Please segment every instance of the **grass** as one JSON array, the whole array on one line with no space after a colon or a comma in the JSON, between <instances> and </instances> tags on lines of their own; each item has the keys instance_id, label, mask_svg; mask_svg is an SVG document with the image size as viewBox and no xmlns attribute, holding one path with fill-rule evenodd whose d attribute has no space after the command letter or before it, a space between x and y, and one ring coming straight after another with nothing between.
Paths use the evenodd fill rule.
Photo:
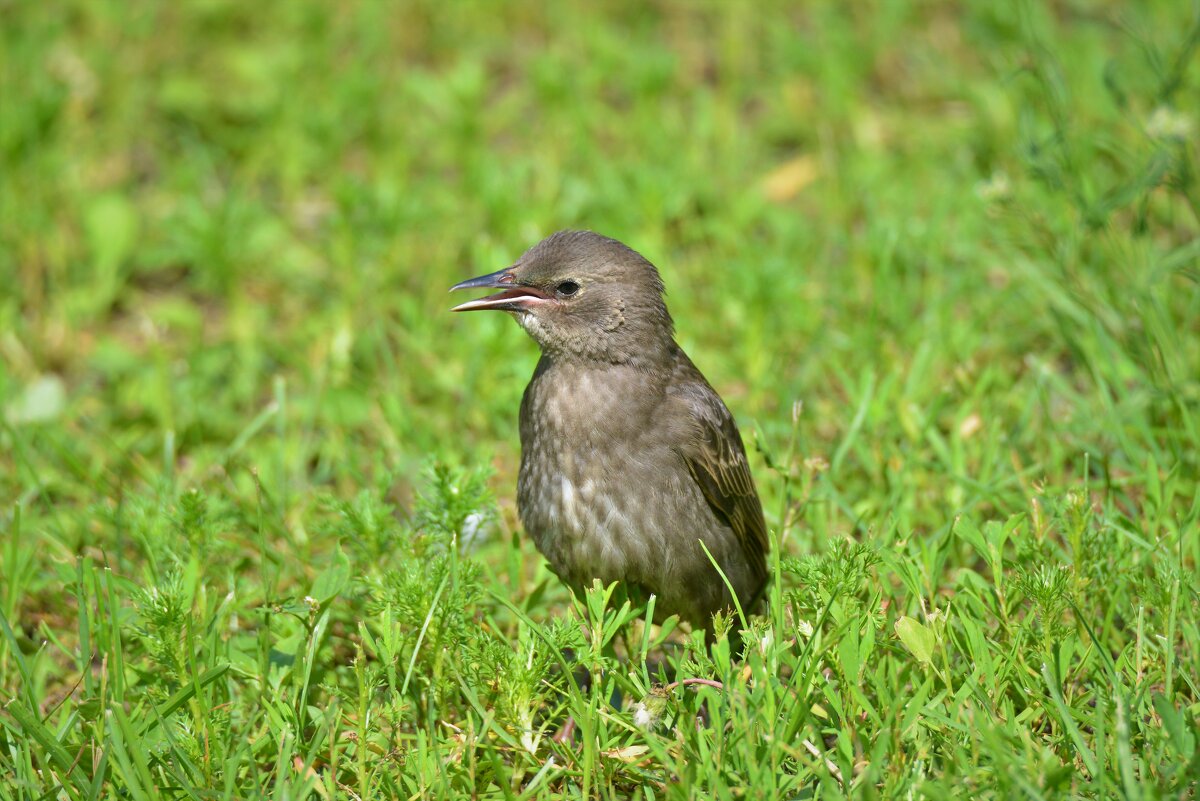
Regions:
<instances>
[{"instance_id":1,"label":"grass","mask_svg":"<svg viewBox=\"0 0 1200 801\"><path fill-rule=\"evenodd\" d=\"M1196 161L1198 9L1179 0L1138 3L590 3L143 3L14 0L0 34L0 577L0 798L873 798L1195 798L1200 767L1200 281ZM774 541L769 613L750 619L745 662L678 629L648 629L604 587L573 601L522 535L514 508L518 401L537 352L510 319L449 316L448 285L506 264L541 236L561 227L588 227L625 240L661 267L683 344L732 407L745 435ZM550 739L569 714L580 728L572 746ZM598 679L580 688L574 665L588 665Z\"/></svg>"}]
</instances>

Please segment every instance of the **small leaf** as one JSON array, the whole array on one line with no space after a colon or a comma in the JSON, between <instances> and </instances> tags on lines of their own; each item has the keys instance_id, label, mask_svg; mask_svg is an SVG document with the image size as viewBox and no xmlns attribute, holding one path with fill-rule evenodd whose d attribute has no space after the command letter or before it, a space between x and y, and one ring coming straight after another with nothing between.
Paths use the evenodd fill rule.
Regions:
<instances>
[{"instance_id":1,"label":"small leaf","mask_svg":"<svg viewBox=\"0 0 1200 801\"><path fill-rule=\"evenodd\" d=\"M896 622L895 629L896 633L906 648L920 661L927 664L931 663L936 641L933 631L913 618L902 615Z\"/></svg>"},{"instance_id":2,"label":"small leaf","mask_svg":"<svg viewBox=\"0 0 1200 801\"><path fill-rule=\"evenodd\" d=\"M856 623L842 638L837 649L843 673L851 681L857 680L861 664L860 641Z\"/></svg>"},{"instance_id":3,"label":"small leaf","mask_svg":"<svg viewBox=\"0 0 1200 801\"><path fill-rule=\"evenodd\" d=\"M342 592L350 582L350 567L349 560L339 548L333 563L319 574L314 582L311 594L319 603L323 604L332 599Z\"/></svg>"},{"instance_id":4,"label":"small leaf","mask_svg":"<svg viewBox=\"0 0 1200 801\"><path fill-rule=\"evenodd\" d=\"M97 720L103 711L103 705L100 699L93 697L89 697L82 700L77 707L77 712L81 719L89 722Z\"/></svg>"},{"instance_id":5,"label":"small leaf","mask_svg":"<svg viewBox=\"0 0 1200 801\"><path fill-rule=\"evenodd\" d=\"M989 545L983 534L977 526L969 517L958 517L954 522L953 533L959 538L970 544L981 557L991 563L992 557Z\"/></svg>"}]
</instances>

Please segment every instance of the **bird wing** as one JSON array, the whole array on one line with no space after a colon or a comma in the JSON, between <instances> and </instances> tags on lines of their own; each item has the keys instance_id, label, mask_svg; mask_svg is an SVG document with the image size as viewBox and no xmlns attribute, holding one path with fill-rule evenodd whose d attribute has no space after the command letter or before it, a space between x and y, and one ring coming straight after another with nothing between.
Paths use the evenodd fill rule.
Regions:
<instances>
[{"instance_id":1,"label":"bird wing","mask_svg":"<svg viewBox=\"0 0 1200 801\"><path fill-rule=\"evenodd\" d=\"M765 521L736 423L724 403L695 367L688 360L684 370L686 377L675 384L675 389L690 411L693 424L693 436L687 438L687 445L681 450L690 472L714 513L735 532L755 573L765 578L766 572L765 558L769 545Z\"/></svg>"}]
</instances>

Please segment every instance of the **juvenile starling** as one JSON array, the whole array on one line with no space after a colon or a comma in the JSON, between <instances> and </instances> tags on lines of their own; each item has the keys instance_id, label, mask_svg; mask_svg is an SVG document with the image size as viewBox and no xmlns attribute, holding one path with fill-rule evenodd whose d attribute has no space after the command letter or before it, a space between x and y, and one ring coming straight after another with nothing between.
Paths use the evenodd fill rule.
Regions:
<instances>
[{"instance_id":1,"label":"juvenile starling","mask_svg":"<svg viewBox=\"0 0 1200 801\"><path fill-rule=\"evenodd\" d=\"M703 542L731 584L747 613L765 588L768 540L762 511L736 424L724 403L673 338L674 324L663 299L664 287L655 266L621 242L586 231L561 231L534 245L511 267L454 285L451 289L498 288L500 292L456 306L453 311L507 310L540 346L542 355L523 397L520 412L521 463L517 486L520 520L555 573L577 593L599 579L606 584L619 579L636 595L656 594L656 620L674 614L706 629L714 612L733 607L731 594L699 544Z\"/></svg>"}]
</instances>

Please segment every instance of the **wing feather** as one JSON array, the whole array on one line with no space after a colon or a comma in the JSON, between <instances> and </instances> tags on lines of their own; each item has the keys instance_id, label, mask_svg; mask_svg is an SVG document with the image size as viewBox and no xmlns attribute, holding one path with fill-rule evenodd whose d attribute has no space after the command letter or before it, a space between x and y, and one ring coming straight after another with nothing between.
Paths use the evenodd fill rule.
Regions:
<instances>
[{"instance_id":1,"label":"wing feather","mask_svg":"<svg viewBox=\"0 0 1200 801\"><path fill-rule=\"evenodd\" d=\"M687 406L693 422L693 432L682 452L689 469L713 512L733 530L755 575L765 580L766 572L765 558L770 546L760 501L757 495L741 438L734 419L720 398L689 360L685 365L686 379L676 382L674 388L678 396Z\"/></svg>"}]
</instances>

